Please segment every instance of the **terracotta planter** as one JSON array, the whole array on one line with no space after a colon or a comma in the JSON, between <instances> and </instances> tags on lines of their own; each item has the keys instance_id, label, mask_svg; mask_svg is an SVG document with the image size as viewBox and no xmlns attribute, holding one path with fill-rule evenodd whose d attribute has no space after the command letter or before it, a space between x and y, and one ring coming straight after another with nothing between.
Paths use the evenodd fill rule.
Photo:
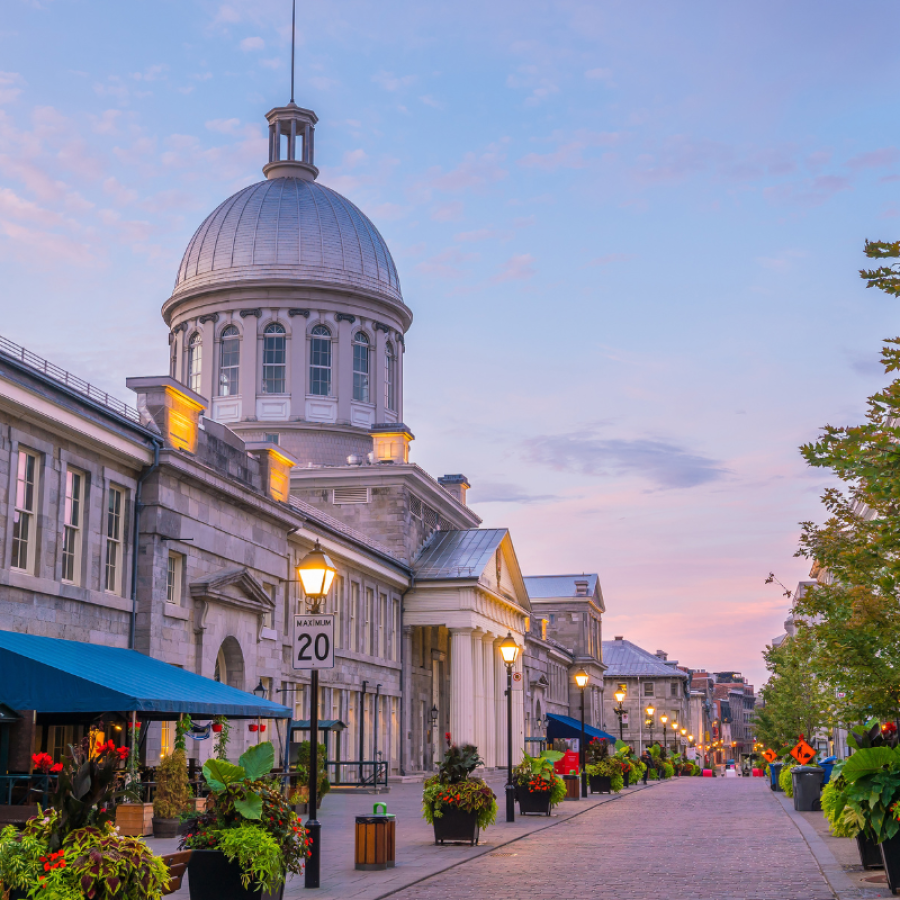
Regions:
<instances>
[{"instance_id":1,"label":"terracotta planter","mask_svg":"<svg viewBox=\"0 0 900 900\"><path fill-rule=\"evenodd\" d=\"M527 786L516 785L516 797L519 803L520 811L520 815L539 814L548 816L551 814L550 791L533 792L528 790Z\"/></svg>"},{"instance_id":2,"label":"terracotta planter","mask_svg":"<svg viewBox=\"0 0 900 900\"><path fill-rule=\"evenodd\" d=\"M443 806L441 818L434 818L433 823L435 838L435 844L454 843L469 843L474 846L479 842L480 829L477 823L477 814L473 812L467 812L454 807Z\"/></svg>"},{"instance_id":3,"label":"terracotta planter","mask_svg":"<svg viewBox=\"0 0 900 900\"><path fill-rule=\"evenodd\" d=\"M261 893L248 888L244 888L241 882L241 870L237 862L229 862L219 850L194 850L187 868L189 893L191 900L282 900L284 886L271 893Z\"/></svg>"}]
</instances>

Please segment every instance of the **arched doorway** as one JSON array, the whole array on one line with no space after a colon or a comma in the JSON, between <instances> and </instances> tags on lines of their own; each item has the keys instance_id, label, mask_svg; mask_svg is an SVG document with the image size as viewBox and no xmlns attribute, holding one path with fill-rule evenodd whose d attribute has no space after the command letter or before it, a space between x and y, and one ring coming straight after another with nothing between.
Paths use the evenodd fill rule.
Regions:
<instances>
[{"instance_id":1,"label":"arched doorway","mask_svg":"<svg viewBox=\"0 0 900 900\"><path fill-rule=\"evenodd\" d=\"M244 691L244 665L243 654L239 642L233 637L229 635L223 642L217 654L215 665L214 677L216 681Z\"/></svg>"}]
</instances>

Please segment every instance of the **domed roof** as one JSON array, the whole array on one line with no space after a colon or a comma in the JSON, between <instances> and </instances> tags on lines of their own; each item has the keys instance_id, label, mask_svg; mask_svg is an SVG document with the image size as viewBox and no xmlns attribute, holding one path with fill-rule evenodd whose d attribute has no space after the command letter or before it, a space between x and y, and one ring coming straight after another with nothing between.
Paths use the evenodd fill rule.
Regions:
<instances>
[{"instance_id":1,"label":"domed roof","mask_svg":"<svg viewBox=\"0 0 900 900\"><path fill-rule=\"evenodd\" d=\"M311 180L293 177L276 177L250 186L234 194L209 215L194 234L181 261L172 299L202 290L242 282L292 281L358 291L404 305L395 264L384 240L373 224L355 205L336 192Z\"/></svg>"}]
</instances>

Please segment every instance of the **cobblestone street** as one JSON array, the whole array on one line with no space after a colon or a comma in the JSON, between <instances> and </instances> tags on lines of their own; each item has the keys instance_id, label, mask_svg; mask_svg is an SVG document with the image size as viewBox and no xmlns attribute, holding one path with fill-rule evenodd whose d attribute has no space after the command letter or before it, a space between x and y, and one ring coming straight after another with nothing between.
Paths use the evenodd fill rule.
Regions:
<instances>
[{"instance_id":1,"label":"cobblestone street","mask_svg":"<svg viewBox=\"0 0 900 900\"><path fill-rule=\"evenodd\" d=\"M832 900L835 896L805 840L775 797L759 779L690 779L675 780L597 807L535 835L526 837L392 895L392 900L458 900L462 898L489 898L493 900L564 900L571 897L599 900ZM884 896L877 893L857 892L838 896Z\"/></svg>"}]
</instances>

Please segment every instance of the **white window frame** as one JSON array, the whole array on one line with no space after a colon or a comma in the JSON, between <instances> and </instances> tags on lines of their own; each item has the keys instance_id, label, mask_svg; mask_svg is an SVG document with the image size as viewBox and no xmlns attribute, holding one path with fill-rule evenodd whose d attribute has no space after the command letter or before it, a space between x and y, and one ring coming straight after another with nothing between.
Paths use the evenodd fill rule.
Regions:
<instances>
[{"instance_id":1,"label":"white window frame","mask_svg":"<svg viewBox=\"0 0 900 900\"><path fill-rule=\"evenodd\" d=\"M287 332L283 325L274 321L265 327L263 335L261 393L268 395L281 395L287 393ZM281 390L270 389L270 384L274 389L280 385Z\"/></svg>"},{"instance_id":2,"label":"white window frame","mask_svg":"<svg viewBox=\"0 0 900 900\"><path fill-rule=\"evenodd\" d=\"M222 332L220 338L218 396L240 396L240 371L241 339L239 330L233 325L228 325Z\"/></svg>"},{"instance_id":3,"label":"white window frame","mask_svg":"<svg viewBox=\"0 0 900 900\"><path fill-rule=\"evenodd\" d=\"M357 582L351 582L350 635L350 645L349 649L353 651L358 651L359 647L359 636L358 632L360 599L360 584Z\"/></svg>"},{"instance_id":4,"label":"white window frame","mask_svg":"<svg viewBox=\"0 0 900 900\"><path fill-rule=\"evenodd\" d=\"M334 381L333 376L333 336L330 329L323 324L318 324L311 329L309 343L309 396L322 396L329 397L333 396ZM313 376L314 372L325 379L327 390L323 392L319 390L314 390L315 382ZM327 356L327 365L316 361L320 352ZM322 347L317 346L318 341L323 343Z\"/></svg>"},{"instance_id":5,"label":"white window frame","mask_svg":"<svg viewBox=\"0 0 900 900\"><path fill-rule=\"evenodd\" d=\"M85 487L86 483L86 474L74 468L67 468L65 475L65 483L63 513L63 535L61 580L67 584L81 584L81 566Z\"/></svg>"},{"instance_id":6,"label":"white window frame","mask_svg":"<svg viewBox=\"0 0 900 900\"><path fill-rule=\"evenodd\" d=\"M374 654L373 617L375 597L374 588L368 587L365 590L365 609L364 632L363 646L362 651L370 656Z\"/></svg>"},{"instance_id":7,"label":"white window frame","mask_svg":"<svg viewBox=\"0 0 900 900\"><path fill-rule=\"evenodd\" d=\"M646 697L651 698L655 696L655 684L651 681L647 681L643 683L643 696Z\"/></svg>"},{"instance_id":8,"label":"white window frame","mask_svg":"<svg viewBox=\"0 0 900 900\"><path fill-rule=\"evenodd\" d=\"M18 451L15 479L14 515L11 568L33 574L35 565L37 509L39 489L40 469L40 458L38 454L20 447ZM29 481L29 461L31 470ZM24 545L24 555L21 549Z\"/></svg>"},{"instance_id":9,"label":"white window frame","mask_svg":"<svg viewBox=\"0 0 900 900\"><path fill-rule=\"evenodd\" d=\"M169 551L167 559L167 588L166 599L168 603L176 606L180 606L182 602L182 586L184 559L184 555L175 551Z\"/></svg>"},{"instance_id":10,"label":"white window frame","mask_svg":"<svg viewBox=\"0 0 900 900\"><path fill-rule=\"evenodd\" d=\"M123 489L110 485L107 491L107 502L104 517L106 540L106 547L104 573L104 584L106 592L121 595L122 591L122 580L124 564L123 518L125 493ZM117 502L113 503L114 497Z\"/></svg>"},{"instance_id":11,"label":"white window frame","mask_svg":"<svg viewBox=\"0 0 900 900\"><path fill-rule=\"evenodd\" d=\"M371 343L364 331L358 331L353 336L352 345L353 367L353 388L352 392L353 400L369 404L371 396L371 360L372 352Z\"/></svg>"},{"instance_id":12,"label":"white window frame","mask_svg":"<svg viewBox=\"0 0 900 900\"><path fill-rule=\"evenodd\" d=\"M202 361L202 339L200 333L195 330L188 340L187 355L187 383L189 388L197 393L201 393Z\"/></svg>"},{"instance_id":13,"label":"white window frame","mask_svg":"<svg viewBox=\"0 0 900 900\"><path fill-rule=\"evenodd\" d=\"M388 342L385 348L384 391L384 404L386 409L392 411L396 411L396 355L392 344Z\"/></svg>"}]
</instances>

